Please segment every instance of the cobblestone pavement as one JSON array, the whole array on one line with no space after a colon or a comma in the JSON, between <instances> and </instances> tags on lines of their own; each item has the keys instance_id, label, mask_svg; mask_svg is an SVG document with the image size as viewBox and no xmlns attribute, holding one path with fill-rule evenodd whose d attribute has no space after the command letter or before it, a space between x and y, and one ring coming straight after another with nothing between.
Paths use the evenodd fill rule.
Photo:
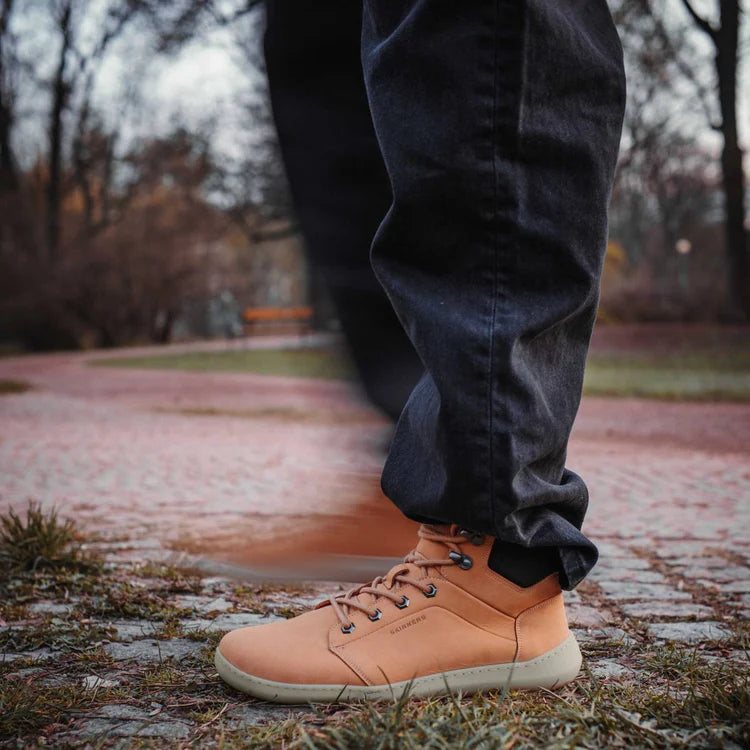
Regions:
<instances>
[{"instance_id":1,"label":"cobblestone pavement","mask_svg":"<svg viewBox=\"0 0 750 750\"><path fill-rule=\"evenodd\" d=\"M242 523L259 533L311 511L334 514L345 508L347 478L377 474L389 427L344 383L244 375L143 371L87 366L90 355L69 354L0 359L0 377L30 381L33 391L0 397L0 509L23 506L30 498L57 505L63 514L77 519L102 540L95 545L109 559L114 575L136 575L142 560L165 561L182 540ZM631 680L638 676L633 653L661 644L700 650L704 658L748 659L742 650L750 608L750 405L678 403L593 398L584 400L570 448L569 465L587 478L592 498L586 530L599 545L602 559L589 578L568 596L570 621L586 651L591 672L604 680ZM215 577L195 580L180 594L167 587L165 597L180 615L161 620L129 615L75 619L76 600L55 595L26 607L17 621L0 621L6 644L0 663L18 662L15 679L34 676L52 685L74 683L92 691L125 685L148 670L158 686L158 670L180 662L211 681L207 645L223 630L289 615L336 588L338 584L316 584L301 590L257 589L250 599L243 583ZM121 699L79 717L59 736L67 742L139 735L173 742L190 738L207 719L175 710L163 692L152 691L147 702ZM79 628L103 628L96 642L107 658L94 670L65 670L66 649L53 639L9 638L7 634L40 627ZM289 712L240 701L229 697L222 717L233 727L286 716Z\"/></svg>"}]
</instances>

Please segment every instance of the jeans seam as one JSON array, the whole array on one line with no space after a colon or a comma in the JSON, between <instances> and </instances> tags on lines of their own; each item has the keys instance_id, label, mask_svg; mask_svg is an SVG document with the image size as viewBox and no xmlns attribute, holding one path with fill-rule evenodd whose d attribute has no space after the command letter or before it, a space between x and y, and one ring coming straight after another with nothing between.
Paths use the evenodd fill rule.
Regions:
<instances>
[{"instance_id":1,"label":"jeans seam","mask_svg":"<svg viewBox=\"0 0 750 750\"><path fill-rule=\"evenodd\" d=\"M499 179L497 163L499 156L499 142L497 125L499 102L499 52L500 4L501 0L495 0L494 55L492 117L492 146L494 229L493 246L493 280L492 289L493 295L489 328L489 354L487 391L488 411L488 439L489 493L488 500L490 512L489 517L493 530L497 536L497 504L495 494L495 469L494 406L493 389L495 372L494 367L494 336L498 306L501 242L497 209L499 198ZM526 11L526 0L520 0L521 15L520 32L520 68L516 71L518 78L516 82L518 86L515 116L515 141L512 145L514 158L517 162L520 153L521 129L524 107L524 96L527 71L527 59L528 15ZM515 215L513 225L513 240L517 247L518 239L517 235L519 207L518 203L520 199L516 194Z\"/></svg>"},{"instance_id":2,"label":"jeans seam","mask_svg":"<svg viewBox=\"0 0 750 750\"><path fill-rule=\"evenodd\" d=\"M495 0L495 12L493 36L493 93L491 127L492 149L494 226L493 249L492 301L489 327L487 401L488 439L488 467L489 475L488 490L489 520L492 528L496 533L495 501L494 438L493 380L494 374L494 332L497 307L498 281L499 232L496 212L499 198L497 162L498 153L497 134L498 86L498 57L499 45L498 32L500 13L499 4L501 0Z\"/></svg>"}]
</instances>

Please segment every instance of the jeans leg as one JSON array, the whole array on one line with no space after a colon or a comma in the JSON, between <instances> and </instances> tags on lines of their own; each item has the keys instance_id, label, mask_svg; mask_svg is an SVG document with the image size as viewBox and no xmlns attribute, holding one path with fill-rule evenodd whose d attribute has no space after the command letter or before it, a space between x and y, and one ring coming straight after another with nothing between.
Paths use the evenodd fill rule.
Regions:
<instances>
[{"instance_id":1,"label":"jeans leg","mask_svg":"<svg viewBox=\"0 0 750 750\"><path fill-rule=\"evenodd\" d=\"M369 259L371 240L391 201L390 187L372 124L364 86L360 55L362 7L351 0L266 0L265 54L274 117L295 207L313 268L321 275L329 289L363 385L372 401L395 420L424 369L372 270Z\"/></svg>"},{"instance_id":2,"label":"jeans leg","mask_svg":"<svg viewBox=\"0 0 750 750\"><path fill-rule=\"evenodd\" d=\"M562 585L573 588L596 562L596 548L580 531L588 500L585 483L565 466L567 440L579 405L585 359L596 310L606 235L606 218L624 110L622 51L605 0L479 0L460 4L447 0L365 0L362 58L373 120L392 186L393 202L377 233L372 250L373 265L426 368L399 421L383 476L384 491L409 517L455 522L506 541L532 547L554 547L559 551Z\"/></svg>"}]
</instances>

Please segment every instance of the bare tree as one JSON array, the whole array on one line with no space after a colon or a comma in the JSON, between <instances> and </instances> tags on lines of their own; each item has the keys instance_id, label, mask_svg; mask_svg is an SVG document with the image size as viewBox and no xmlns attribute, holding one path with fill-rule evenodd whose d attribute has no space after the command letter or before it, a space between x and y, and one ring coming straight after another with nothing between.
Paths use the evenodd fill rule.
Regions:
<instances>
[{"instance_id":1,"label":"bare tree","mask_svg":"<svg viewBox=\"0 0 750 750\"><path fill-rule=\"evenodd\" d=\"M294 234L297 230L292 221L292 208L283 165L272 115L262 48L262 38L264 21L262 0L232 0L221 2L214 0L181 0L168 4L152 0L145 0L152 23L159 36L161 50L171 50L217 27L229 30L234 41L233 52L240 68L246 71L245 84L239 92L246 123L242 136L243 154L219 164L212 180L212 189L222 197L222 203L240 231L253 243L266 239L278 239Z\"/></svg>"},{"instance_id":2,"label":"bare tree","mask_svg":"<svg viewBox=\"0 0 750 750\"><path fill-rule=\"evenodd\" d=\"M713 70L715 85L707 85L701 75L704 62L685 41L685 29L676 26L673 18L668 18L665 3L655 3L650 0L621 0L618 11L635 15L649 26L649 41L654 47L654 59L671 60L672 72L661 79L661 87L668 88L677 76L691 83L709 127L721 134L723 144L720 163L725 210L724 234L726 257L726 316L732 321L750 321L750 247L745 221L745 178L743 170L743 155L739 139L737 116L738 78L741 50L740 44L742 12L739 0L715 0L715 20L701 15L692 0L680 0L692 25L710 41L714 52Z\"/></svg>"},{"instance_id":3,"label":"bare tree","mask_svg":"<svg viewBox=\"0 0 750 750\"><path fill-rule=\"evenodd\" d=\"M719 128L723 138L723 145L721 161L726 210L725 240L728 257L728 312L732 319L745 321L750 320L750 248L748 244L748 233L745 227L745 184L743 168L743 154L739 143L737 117L737 103L740 26L741 12L739 0L717 0L719 15L718 25L713 24L697 12L689 0L681 0L683 5L694 23L711 41L715 50L715 67L720 115Z\"/></svg>"},{"instance_id":4,"label":"bare tree","mask_svg":"<svg viewBox=\"0 0 750 750\"><path fill-rule=\"evenodd\" d=\"M12 70L14 63L12 56L12 40L9 27L11 15L13 10L14 0L2 0L0 7L0 192L16 187L16 165L11 143L11 134L13 126L15 94L12 79Z\"/></svg>"},{"instance_id":5,"label":"bare tree","mask_svg":"<svg viewBox=\"0 0 750 750\"><path fill-rule=\"evenodd\" d=\"M78 222L83 231L73 234L78 240L68 245L65 261L71 272L66 274L67 304L86 328L96 332L97 344L111 346L145 338L160 342L169 340L173 324L179 314L191 300L206 298L209 293L209 279L222 262L222 245L228 224L227 217L204 199L204 187L213 170L208 142L181 128L169 136L138 143L126 158L131 176L129 183L111 192L108 199L118 199L127 194L127 210L114 212L111 220L102 225L88 223L87 212L100 216L106 191L92 191L93 205L75 204L66 223L70 226ZM98 153L100 159L108 159L104 148L91 154L92 166L96 167L94 156ZM105 167L99 167L94 173L101 174Z\"/></svg>"},{"instance_id":6,"label":"bare tree","mask_svg":"<svg viewBox=\"0 0 750 750\"><path fill-rule=\"evenodd\" d=\"M50 82L51 98L48 131L49 144L48 153L49 180L47 186L46 243L48 256L54 260L59 253L60 231L60 209L63 191L62 178L65 115L69 112L72 102L78 102L79 111L73 115L81 131L86 126L90 112L90 97L98 66L110 45L143 9L138 2L120 2L114 0L105 8L103 21L93 44L85 46L79 42L80 28L87 13L90 9L89 3L78 0L53 0L51 9L59 45L54 75Z\"/></svg>"},{"instance_id":7,"label":"bare tree","mask_svg":"<svg viewBox=\"0 0 750 750\"><path fill-rule=\"evenodd\" d=\"M107 117L95 97L97 73L113 42L121 37L127 26L150 10L142 0L109 0L96 4L97 22L90 17L94 5L86 0L0 0L0 193L0 335L14 338L35 349L76 345L84 341L106 345L144 339L167 340L177 315L191 299L202 299L216 291L208 286L225 251L226 216L206 199L208 181L215 170L207 140L180 128L165 138L146 138L127 146L120 134L119 118ZM40 123L47 133L38 153L18 163L12 147ZM18 117L17 90L37 90L33 108ZM34 23L40 28L37 45L17 46L16 30L27 33Z\"/></svg>"},{"instance_id":8,"label":"bare tree","mask_svg":"<svg viewBox=\"0 0 750 750\"><path fill-rule=\"evenodd\" d=\"M63 132L63 115L68 103L70 91L70 84L68 77L69 57L71 53L72 43L71 17L72 13L72 0L64 0L57 10L55 20L60 39L60 46L55 73L51 83L52 99L49 120L49 176L46 193L47 210L46 217L46 245L50 259L54 260L57 256L60 227L60 214Z\"/></svg>"}]
</instances>

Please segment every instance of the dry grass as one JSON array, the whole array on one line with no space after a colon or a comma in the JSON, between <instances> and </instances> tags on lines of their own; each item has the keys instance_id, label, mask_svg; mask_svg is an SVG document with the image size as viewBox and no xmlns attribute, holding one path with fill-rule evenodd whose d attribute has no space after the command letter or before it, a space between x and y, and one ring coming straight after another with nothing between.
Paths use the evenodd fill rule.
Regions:
<instances>
[{"instance_id":1,"label":"dry grass","mask_svg":"<svg viewBox=\"0 0 750 750\"><path fill-rule=\"evenodd\" d=\"M626 662L632 671L620 678L600 680L587 670L575 682L557 691L494 693L480 696L401 700L348 706L295 707L275 712L225 687L214 671L210 658L221 633L202 630L183 633L179 620L195 616L195 612L175 604L176 595L201 593L203 582L193 572L158 564L107 564L90 561L82 568L75 547L79 540L75 527L33 507L25 519L11 514L0 520L4 532L0 554L16 561L9 575L0 578L0 614L12 627L0 631L0 747L68 746L117 747L282 748L381 750L457 748L489 749L638 747L643 748L750 747L750 675L747 659L739 663L726 644L705 644L699 649L651 644L598 643L582 647L588 663L604 658ZM186 658L149 662L116 662L106 651L106 644L115 639L112 619L155 623L157 639L184 638L198 647ZM106 731L91 740L76 734L89 716L114 703L154 716L153 722L176 722L190 731L183 741L144 737L122 738ZM287 615L278 587L266 589L227 584L221 593L241 608ZM73 605L59 614L30 614L30 604L42 600ZM2 662L2 652L20 652L45 648L48 658ZM267 717L258 724L243 724L234 711L255 706ZM116 678L117 686L92 688L83 681L92 675ZM730 648L747 646L747 635L739 625Z\"/></svg>"},{"instance_id":2,"label":"dry grass","mask_svg":"<svg viewBox=\"0 0 750 750\"><path fill-rule=\"evenodd\" d=\"M32 389L32 385L28 382L9 379L0 379L0 395L8 395L24 393Z\"/></svg>"},{"instance_id":3,"label":"dry grass","mask_svg":"<svg viewBox=\"0 0 750 750\"><path fill-rule=\"evenodd\" d=\"M19 570L32 571L39 569L84 569L94 563L84 553L81 546L81 538L71 520L61 521L55 509L45 510L38 504L30 503L24 516L17 513L12 509L0 517L0 571L10 572Z\"/></svg>"}]
</instances>

